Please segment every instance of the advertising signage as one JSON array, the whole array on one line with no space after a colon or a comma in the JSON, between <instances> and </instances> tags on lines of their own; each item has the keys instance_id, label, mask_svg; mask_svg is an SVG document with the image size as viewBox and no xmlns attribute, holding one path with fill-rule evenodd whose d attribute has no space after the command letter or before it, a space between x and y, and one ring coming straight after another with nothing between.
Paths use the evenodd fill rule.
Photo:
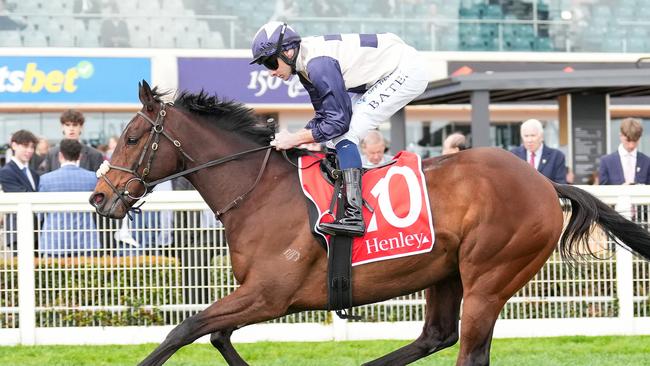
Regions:
<instances>
[{"instance_id":1,"label":"advertising signage","mask_svg":"<svg viewBox=\"0 0 650 366\"><path fill-rule=\"evenodd\" d=\"M149 58L58 57L0 57L0 103L138 103L137 84L142 79L151 80L151 63Z\"/></svg>"},{"instance_id":2,"label":"advertising signage","mask_svg":"<svg viewBox=\"0 0 650 366\"><path fill-rule=\"evenodd\" d=\"M211 94L217 94L220 98L253 104L267 103L274 104L301 104L310 102L307 92L302 86L297 76L293 76L287 81L269 75L269 71L259 65L249 65L250 59L246 58L178 58L178 65L179 89L191 92L198 92L202 90Z\"/></svg>"}]
</instances>

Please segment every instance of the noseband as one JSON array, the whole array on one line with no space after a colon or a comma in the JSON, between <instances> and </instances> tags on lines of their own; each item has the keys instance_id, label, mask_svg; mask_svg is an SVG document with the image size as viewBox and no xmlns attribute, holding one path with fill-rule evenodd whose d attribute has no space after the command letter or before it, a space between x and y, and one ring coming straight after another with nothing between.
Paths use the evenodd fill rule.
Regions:
<instances>
[{"instance_id":1,"label":"noseband","mask_svg":"<svg viewBox=\"0 0 650 366\"><path fill-rule=\"evenodd\" d=\"M133 169L112 165L108 161L104 161L96 173L97 177L103 179L125 206L130 207L125 197L138 201L149 193L158 184L202 169L230 161L246 154L263 150L267 150L262 166L255 181L248 191L238 197L221 210L216 212L217 219L224 213L242 201L246 195L252 191L261 178L269 159L272 146L263 146L231 155L223 158L210 161L197 166L148 183L145 179L151 171L151 165L158 149L161 135L167 139L174 145L184 158L183 163L187 160L194 163L194 159L183 150L180 142L165 131L163 126L166 114L165 105L173 106L173 102L160 103L160 110L155 121L141 111L136 112L152 125L148 139L137 163ZM124 185L122 189L117 188L106 175L111 168L134 175ZM141 184L144 189L142 194L135 196L129 188L134 184ZM137 206L132 206L126 214L133 220L131 212L140 213L140 208L144 202ZM141 174L137 172L143 164L145 156L150 147L151 153L146 161L146 165Z\"/></svg>"}]
</instances>

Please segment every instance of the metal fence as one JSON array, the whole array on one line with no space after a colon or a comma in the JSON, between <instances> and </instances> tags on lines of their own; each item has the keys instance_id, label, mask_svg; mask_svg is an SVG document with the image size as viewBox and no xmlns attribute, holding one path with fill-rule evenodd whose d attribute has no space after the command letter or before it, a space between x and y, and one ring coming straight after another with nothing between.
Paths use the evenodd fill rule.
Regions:
<instances>
[{"instance_id":1,"label":"metal fence","mask_svg":"<svg viewBox=\"0 0 650 366\"><path fill-rule=\"evenodd\" d=\"M70 193L0 194L0 211L4 218L0 232L0 283L0 344L103 343L159 342L173 326L233 291L237 286L232 274L223 227L214 219L197 192L175 192L154 192L132 223L95 216L87 202L88 193ZM606 241L602 235L595 231L590 244L600 259L585 258L583 263L571 266L562 261L555 252L539 273L506 304L497 323L495 336L519 336L585 334L650 334L650 270L648 262L640 259ZM313 311L290 315L264 324L249 326L235 333L235 341L406 338L418 336L424 316L423 292L419 292L381 303L357 307L354 312L363 316L363 321L342 321L327 311ZM647 225L650 190L642 186L624 187L585 187L641 224Z\"/></svg>"}]
</instances>

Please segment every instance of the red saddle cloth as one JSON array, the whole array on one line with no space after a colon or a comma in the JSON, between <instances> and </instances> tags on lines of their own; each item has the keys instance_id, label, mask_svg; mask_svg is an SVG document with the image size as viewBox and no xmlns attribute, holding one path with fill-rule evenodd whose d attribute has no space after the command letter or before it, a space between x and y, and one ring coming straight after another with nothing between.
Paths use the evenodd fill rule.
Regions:
<instances>
[{"instance_id":1,"label":"red saddle cloth","mask_svg":"<svg viewBox=\"0 0 650 366\"><path fill-rule=\"evenodd\" d=\"M395 156L392 164L368 170L362 177L362 195L375 212L371 212L367 207L363 207L363 215L366 225L366 235L353 239L352 266L432 251L434 241L434 233L430 207L424 176L422 172L420 156L403 150ZM306 196L315 206L318 212L318 219L314 221L313 231L322 237L329 247L329 236L317 230L320 222L332 222L336 213L330 213L329 209L334 189L323 177L319 164L314 162L319 158L311 156L299 157L299 173L303 191Z\"/></svg>"}]
</instances>

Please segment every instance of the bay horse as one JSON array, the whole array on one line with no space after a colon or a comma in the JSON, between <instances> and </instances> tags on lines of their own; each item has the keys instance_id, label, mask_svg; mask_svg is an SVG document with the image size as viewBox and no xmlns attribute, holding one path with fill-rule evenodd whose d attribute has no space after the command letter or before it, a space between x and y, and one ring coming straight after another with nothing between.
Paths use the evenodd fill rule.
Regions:
<instances>
[{"instance_id":1,"label":"bay horse","mask_svg":"<svg viewBox=\"0 0 650 366\"><path fill-rule=\"evenodd\" d=\"M205 94L180 93L172 104L162 102L162 95L143 81L139 86L139 98L143 106L124 129L110 162L100 169L102 176L89 200L99 214L113 218L123 218L138 200L157 183L179 172L185 175L224 224L234 274L240 288L180 323L152 353L142 361L140 365L161 365L180 348L207 334L229 365L246 365L229 340L232 332L241 327L301 311L327 309L327 256L310 231L307 204L300 187L297 169L268 146L274 131L268 126L258 124L251 110L240 104ZM434 221L435 245L429 253L353 267L353 302L355 306L382 301L425 289L426 304L425 323L421 334L414 342L365 365L405 365L461 341L456 365L488 365L493 329L503 305L538 272L559 243L560 252L571 261L590 251L587 240L593 225L599 225L610 238L616 237L623 245L646 258L650 259L650 234L588 193L576 187L554 184L511 153L498 148L475 148L452 155L423 160L423 168ZM563 233L563 213L559 199L570 202L572 214ZM462 323L458 319L462 301Z\"/></svg>"}]
</instances>

